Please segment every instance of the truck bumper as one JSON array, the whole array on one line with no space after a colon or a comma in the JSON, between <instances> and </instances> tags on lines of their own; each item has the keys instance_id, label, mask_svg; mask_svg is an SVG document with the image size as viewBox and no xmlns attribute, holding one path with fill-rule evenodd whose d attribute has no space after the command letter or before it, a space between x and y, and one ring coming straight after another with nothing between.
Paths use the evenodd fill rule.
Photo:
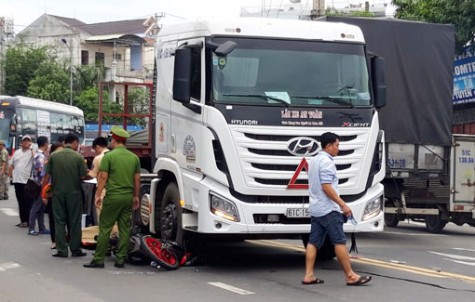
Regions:
<instances>
[{"instance_id":1,"label":"truck bumper","mask_svg":"<svg viewBox=\"0 0 475 302\"><path fill-rule=\"evenodd\" d=\"M185 211L183 219L183 225L185 229L199 233L220 234L261 235L272 234L304 234L310 232L310 226L308 217L286 220L288 209L308 209L308 203L248 203L237 199L229 193L229 189L221 184L205 178L185 197L185 207L190 211ZM349 204L357 221L356 226L349 222L344 225L345 232L373 232L382 231L384 223L383 200L384 188L382 184L377 184L368 190L367 194L355 201ZM232 221L216 215L210 209L210 194L219 195L219 197L233 203L239 215L239 221ZM363 221L365 207L375 200L379 200L380 208ZM258 217L270 217L266 222L259 222Z\"/></svg>"}]
</instances>

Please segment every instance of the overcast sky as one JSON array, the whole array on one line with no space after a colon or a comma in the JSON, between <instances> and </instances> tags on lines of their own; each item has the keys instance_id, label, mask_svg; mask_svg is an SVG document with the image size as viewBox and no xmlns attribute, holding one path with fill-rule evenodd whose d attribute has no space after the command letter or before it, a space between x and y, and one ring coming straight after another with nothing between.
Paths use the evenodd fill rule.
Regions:
<instances>
[{"instance_id":1,"label":"overcast sky","mask_svg":"<svg viewBox=\"0 0 475 302\"><path fill-rule=\"evenodd\" d=\"M259 6L264 2L261 0L0 0L0 16L14 19L15 29L17 33L23 29L45 13L65 17L75 18L87 23L92 23L121 20L145 18L156 13L165 12L169 21L178 21L182 18L185 19L194 18L200 16L217 16L221 15L228 16L239 16L241 6ZM273 0L277 5L282 1L289 2L288 0Z\"/></svg>"},{"instance_id":2,"label":"overcast sky","mask_svg":"<svg viewBox=\"0 0 475 302\"><path fill-rule=\"evenodd\" d=\"M78 19L86 23L91 23L146 18L157 13L165 13L166 17L158 23L163 24L178 22L183 19L191 19L202 16L228 16L239 17L241 7L252 7L251 11L256 12L263 6L267 8L273 8L291 5L295 6L292 2L300 2L300 7L309 11L313 5L313 0L186 0L0 0L0 17L13 18L16 33L20 32L43 14L47 13L53 15ZM365 0L326 0L326 7L333 6L339 8L346 6L350 3L355 4L363 4ZM390 3L392 0L368 0L372 4Z\"/></svg>"}]
</instances>

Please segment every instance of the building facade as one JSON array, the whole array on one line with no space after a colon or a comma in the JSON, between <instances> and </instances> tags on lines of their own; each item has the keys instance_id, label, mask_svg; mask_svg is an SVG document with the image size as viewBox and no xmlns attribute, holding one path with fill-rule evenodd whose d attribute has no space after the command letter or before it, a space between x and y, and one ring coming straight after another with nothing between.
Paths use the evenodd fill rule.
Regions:
<instances>
[{"instance_id":1,"label":"building facade","mask_svg":"<svg viewBox=\"0 0 475 302\"><path fill-rule=\"evenodd\" d=\"M105 80L119 82L144 82L152 80L154 55L154 40L144 36L149 28L145 23L146 19L116 21L88 24L76 19L44 14L15 36L15 41L39 47L44 46L49 46L53 48L59 59L69 63L73 66L86 65L103 66L105 70Z\"/></svg>"}]
</instances>

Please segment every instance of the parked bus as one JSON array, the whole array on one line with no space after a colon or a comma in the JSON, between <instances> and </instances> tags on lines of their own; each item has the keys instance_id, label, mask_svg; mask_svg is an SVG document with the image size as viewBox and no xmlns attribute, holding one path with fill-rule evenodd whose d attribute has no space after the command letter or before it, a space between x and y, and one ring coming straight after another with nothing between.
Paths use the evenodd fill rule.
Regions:
<instances>
[{"instance_id":1,"label":"parked bus","mask_svg":"<svg viewBox=\"0 0 475 302\"><path fill-rule=\"evenodd\" d=\"M72 133L76 134L79 138L82 144L84 140L84 115L82 110L74 106L22 96L0 96L0 139L5 141L9 153L13 154L14 150L18 148L21 141L21 137L28 134L35 143L38 136L46 136L52 142L57 141L60 136Z\"/></svg>"}]
</instances>

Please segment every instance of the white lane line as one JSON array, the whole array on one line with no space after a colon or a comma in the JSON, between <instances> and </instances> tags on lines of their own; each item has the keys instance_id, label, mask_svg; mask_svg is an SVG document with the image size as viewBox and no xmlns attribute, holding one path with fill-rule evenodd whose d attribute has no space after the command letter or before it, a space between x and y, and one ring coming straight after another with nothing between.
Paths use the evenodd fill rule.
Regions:
<instances>
[{"instance_id":1,"label":"white lane line","mask_svg":"<svg viewBox=\"0 0 475 302\"><path fill-rule=\"evenodd\" d=\"M464 251L475 252L475 249L471 249L461 248L451 248L454 250Z\"/></svg>"},{"instance_id":2,"label":"white lane line","mask_svg":"<svg viewBox=\"0 0 475 302\"><path fill-rule=\"evenodd\" d=\"M236 287L220 282L208 282L210 285L224 289L241 295L248 295L255 294L255 293L242 289Z\"/></svg>"},{"instance_id":3,"label":"white lane line","mask_svg":"<svg viewBox=\"0 0 475 302\"><path fill-rule=\"evenodd\" d=\"M441 256L446 257L451 259L462 260L475 261L475 257L474 257L459 255L452 254L442 253L431 251L427 251L430 253Z\"/></svg>"},{"instance_id":4,"label":"white lane line","mask_svg":"<svg viewBox=\"0 0 475 302\"><path fill-rule=\"evenodd\" d=\"M394 234L399 235L416 236L438 236L436 237L443 236L447 236L449 235L441 234L437 234L419 233L408 233L400 232L384 231L385 234Z\"/></svg>"},{"instance_id":5,"label":"white lane line","mask_svg":"<svg viewBox=\"0 0 475 302\"><path fill-rule=\"evenodd\" d=\"M10 208L0 208L0 211L4 213L5 215L10 216L18 216L19 214L17 210Z\"/></svg>"},{"instance_id":6,"label":"white lane line","mask_svg":"<svg viewBox=\"0 0 475 302\"><path fill-rule=\"evenodd\" d=\"M460 264L462 264L470 266L475 266L475 262L471 263L473 262L468 262L456 260L450 259L446 259L446 260L454 262Z\"/></svg>"},{"instance_id":7,"label":"white lane line","mask_svg":"<svg viewBox=\"0 0 475 302\"><path fill-rule=\"evenodd\" d=\"M5 271L9 269L12 269L20 267L21 266L17 263L11 262L8 262L0 264L0 272L3 271Z\"/></svg>"}]
</instances>

